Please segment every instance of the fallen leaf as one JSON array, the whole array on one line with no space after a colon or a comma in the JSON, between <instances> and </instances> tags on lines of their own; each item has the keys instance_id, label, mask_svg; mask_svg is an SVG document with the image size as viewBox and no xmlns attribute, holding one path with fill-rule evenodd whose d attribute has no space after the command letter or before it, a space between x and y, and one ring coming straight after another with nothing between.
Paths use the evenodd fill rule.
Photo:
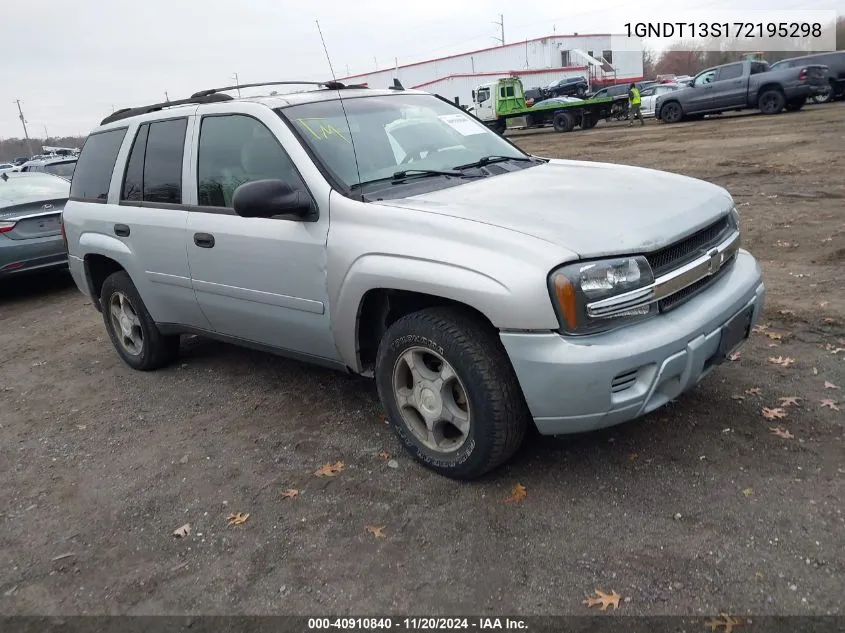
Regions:
<instances>
[{"instance_id":1,"label":"fallen leaf","mask_svg":"<svg viewBox=\"0 0 845 633\"><path fill-rule=\"evenodd\" d=\"M753 494L753 488L749 487L742 490L742 494L747 498L752 496Z\"/></svg>"},{"instance_id":2,"label":"fallen leaf","mask_svg":"<svg viewBox=\"0 0 845 633\"><path fill-rule=\"evenodd\" d=\"M189 523L187 523L173 531L173 536L179 538L183 538L189 536L191 532L191 527Z\"/></svg>"},{"instance_id":3,"label":"fallen leaf","mask_svg":"<svg viewBox=\"0 0 845 633\"><path fill-rule=\"evenodd\" d=\"M744 396L740 395L732 395L731 398L738 401L742 401L746 398Z\"/></svg>"},{"instance_id":4,"label":"fallen leaf","mask_svg":"<svg viewBox=\"0 0 845 633\"><path fill-rule=\"evenodd\" d=\"M757 387L746 389L744 393L748 395L758 395L758 396L762 394L762 389L758 387Z\"/></svg>"},{"instance_id":5,"label":"fallen leaf","mask_svg":"<svg viewBox=\"0 0 845 633\"><path fill-rule=\"evenodd\" d=\"M794 315L796 314L794 310L788 309L784 309L777 311L782 315Z\"/></svg>"},{"instance_id":6,"label":"fallen leaf","mask_svg":"<svg viewBox=\"0 0 845 633\"><path fill-rule=\"evenodd\" d=\"M244 513L239 512L237 513L233 513L228 516L228 525L241 525L245 523L248 519L250 515L249 513L244 514Z\"/></svg>"},{"instance_id":7,"label":"fallen leaf","mask_svg":"<svg viewBox=\"0 0 845 633\"><path fill-rule=\"evenodd\" d=\"M517 503L522 501L526 498L527 494L527 488L520 483L516 483L513 487L511 491L511 496L504 501L507 503Z\"/></svg>"},{"instance_id":8,"label":"fallen leaf","mask_svg":"<svg viewBox=\"0 0 845 633\"><path fill-rule=\"evenodd\" d=\"M776 342L774 343L769 343L767 347L771 348L775 348L780 346L778 342L777 344Z\"/></svg>"},{"instance_id":9,"label":"fallen leaf","mask_svg":"<svg viewBox=\"0 0 845 633\"><path fill-rule=\"evenodd\" d=\"M313 474L318 477L328 477L335 476L341 472L344 468L344 462L339 461L334 464L327 464L316 470Z\"/></svg>"},{"instance_id":10,"label":"fallen leaf","mask_svg":"<svg viewBox=\"0 0 845 633\"><path fill-rule=\"evenodd\" d=\"M596 588L594 591L596 597L588 597L581 602L586 605L590 608L594 606L601 605L600 610L605 611L609 606L613 606L614 610L618 609L621 596L613 590L608 594Z\"/></svg>"},{"instance_id":11,"label":"fallen leaf","mask_svg":"<svg viewBox=\"0 0 845 633\"><path fill-rule=\"evenodd\" d=\"M772 434L784 439L793 439L794 435L787 430L780 427L769 427Z\"/></svg>"},{"instance_id":12,"label":"fallen leaf","mask_svg":"<svg viewBox=\"0 0 845 633\"><path fill-rule=\"evenodd\" d=\"M788 397L783 397L779 398L779 402L782 407L794 406L798 406L800 398L793 396Z\"/></svg>"},{"instance_id":13,"label":"fallen leaf","mask_svg":"<svg viewBox=\"0 0 845 633\"><path fill-rule=\"evenodd\" d=\"M783 339L784 335L783 333L768 331L764 333L766 337L767 337L773 340L779 341Z\"/></svg>"},{"instance_id":14,"label":"fallen leaf","mask_svg":"<svg viewBox=\"0 0 845 633\"><path fill-rule=\"evenodd\" d=\"M769 326L765 324L759 324L757 325L756 325L752 328L752 332L759 333L765 332L765 331L769 329Z\"/></svg>"},{"instance_id":15,"label":"fallen leaf","mask_svg":"<svg viewBox=\"0 0 845 633\"><path fill-rule=\"evenodd\" d=\"M779 357L769 357L768 360L771 363L785 367L787 367L795 362L793 358L787 357L777 356Z\"/></svg>"},{"instance_id":16,"label":"fallen leaf","mask_svg":"<svg viewBox=\"0 0 845 633\"><path fill-rule=\"evenodd\" d=\"M76 427L79 430L86 430L87 426L84 424L77 424Z\"/></svg>"},{"instance_id":17,"label":"fallen leaf","mask_svg":"<svg viewBox=\"0 0 845 633\"><path fill-rule=\"evenodd\" d=\"M840 387L828 381L824 381L824 388L827 389L832 389L836 390L840 389Z\"/></svg>"},{"instance_id":18,"label":"fallen leaf","mask_svg":"<svg viewBox=\"0 0 845 633\"><path fill-rule=\"evenodd\" d=\"M638 458L639 460L639 454L635 452L628 454L628 459L631 461L636 461Z\"/></svg>"},{"instance_id":19,"label":"fallen leaf","mask_svg":"<svg viewBox=\"0 0 845 633\"><path fill-rule=\"evenodd\" d=\"M834 318L828 317L824 317L823 319L822 317L822 322L826 324L831 324L836 323L836 319Z\"/></svg>"},{"instance_id":20,"label":"fallen leaf","mask_svg":"<svg viewBox=\"0 0 845 633\"><path fill-rule=\"evenodd\" d=\"M296 489L288 489L283 491L279 496L283 499L293 499L297 497L300 491Z\"/></svg>"},{"instance_id":21,"label":"fallen leaf","mask_svg":"<svg viewBox=\"0 0 845 633\"><path fill-rule=\"evenodd\" d=\"M839 353L840 352L845 351L845 348L839 347L832 349L830 351L831 354L835 355Z\"/></svg>"},{"instance_id":22,"label":"fallen leaf","mask_svg":"<svg viewBox=\"0 0 845 633\"><path fill-rule=\"evenodd\" d=\"M837 405L836 401L829 399L825 399L821 400L821 407L826 408L824 407L837 411L841 409Z\"/></svg>"},{"instance_id":23,"label":"fallen leaf","mask_svg":"<svg viewBox=\"0 0 845 633\"><path fill-rule=\"evenodd\" d=\"M741 352L736 352L734 353L733 353L728 356L728 360L733 361L731 362L739 361L741 358Z\"/></svg>"},{"instance_id":24,"label":"fallen leaf","mask_svg":"<svg viewBox=\"0 0 845 633\"><path fill-rule=\"evenodd\" d=\"M819 306L823 308L827 306L829 303L829 301L820 301L819 304Z\"/></svg>"},{"instance_id":25,"label":"fallen leaf","mask_svg":"<svg viewBox=\"0 0 845 633\"><path fill-rule=\"evenodd\" d=\"M763 407L762 412L763 417L770 420L783 418L787 416L787 412L782 408L769 408Z\"/></svg>"},{"instance_id":26,"label":"fallen leaf","mask_svg":"<svg viewBox=\"0 0 845 633\"><path fill-rule=\"evenodd\" d=\"M743 626L746 623L741 619L732 617L726 614L720 614L721 619L713 618L704 623L704 627L709 628L712 633L720 627L724 627L724 633L732 633L735 627Z\"/></svg>"},{"instance_id":27,"label":"fallen leaf","mask_svg":"<svg viewBox=\"0 0 845 633\"><path fill-rule=\"evenodd\" d=\"M384 534L384 530L387 526L380 526L366 525L365 527L366 531L373 535L376 539L381 538L386 538L386 535Z\"/></svg>"},{"instance_id":28,"label":"fallen leaf","mask_svg":"<svg viewBox=\"0 0 845 633\"><path fill-rule=\"evenodd\" d=\"M385 451L380 451L377 456L384 460L388 460L391 458L391 454L389 452Z\"/></svg>"}]
</instances>

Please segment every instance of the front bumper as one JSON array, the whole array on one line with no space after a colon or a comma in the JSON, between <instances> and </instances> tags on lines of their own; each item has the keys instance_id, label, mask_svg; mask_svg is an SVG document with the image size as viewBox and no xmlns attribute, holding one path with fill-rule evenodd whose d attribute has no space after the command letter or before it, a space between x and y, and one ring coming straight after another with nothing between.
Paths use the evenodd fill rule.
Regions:
<instances>
[{"instance_id":1,"label":"front bumper","mask_svg":"<svg viewBox=\"0 0 845 633\"><path fill-rule=\"evenodd\" d=\"M565 337L555 333L501 333L501 339L511 360L533 418L541 434L558 435L599 429L628 421L654 410L697 384L721 360L717 357L721 336L721 328L735 315L747 307L752 308L751 324L758 320L763 308L765 292L758 262L746 251L740 249L731 268L707 289L676 309L641 323L607 333L581 337Z\"/></svg>"},{"instance_id":2,"label":"front bumper","mask_svg":"<svg viewBox=\"0 0 845 633\"><path fill-rule=\"evenodd\" d=\"M13 240L0 235L0 278L6 278L21 274L39 272L66 267L68 262L67 254L61 235L40 238L21 240Z\"/></svg>"}]
</instances>

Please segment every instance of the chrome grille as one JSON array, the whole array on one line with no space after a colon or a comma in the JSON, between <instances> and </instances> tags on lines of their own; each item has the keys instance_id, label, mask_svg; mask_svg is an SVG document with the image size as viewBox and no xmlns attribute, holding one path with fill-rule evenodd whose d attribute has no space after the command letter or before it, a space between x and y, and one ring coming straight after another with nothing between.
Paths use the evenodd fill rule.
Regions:
<instances>
[{"instance_id":1,"label":"chrome grille","mask_svg":"<svg viewBox=\"0 0 845 633\"><path fill-rule=\"evenodd\" d=\"M710 284L723 276L730 268L736 257L732 256L729 260L725 261L719 271L714 275L703 278L658 302L659 312L666 312L681 305L692 298Z\"/></svg>"},{"instance_id":2,"label":"chrome grille","mask_svg":"<svg viewBox=\"0 0 845 633\"><path fill-rule=\"evenodd\" d=\"M654 252L645 255L656 277L675 269L698 257L709 248L717 244L732 230L728 216L724 216L707 227L680 241Z\"/></svg>"}]
</instances>

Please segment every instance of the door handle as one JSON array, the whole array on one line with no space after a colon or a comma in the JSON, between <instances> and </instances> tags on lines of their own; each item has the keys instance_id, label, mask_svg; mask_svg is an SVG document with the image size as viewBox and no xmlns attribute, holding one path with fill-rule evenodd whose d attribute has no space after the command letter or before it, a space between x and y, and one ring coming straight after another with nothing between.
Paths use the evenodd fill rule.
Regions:
<instances>
[{"instance_id":1,"label":"door handle","mask_svg":"<svg viewBox=\"0 0 845 633\"><path fill-rule=\"evenodd\" d=\"M212 248L215 244L215 239L213 235L208 233L194 233L194 242L198 247L205 248Z\"/></svg>"},{"instance_id":2,"label":"door handle","mask_svg":"<svg viewBox=\"0 0 845 633\"><path fill-rule=\"evenodd\" d=\"M115 224L113 228L115 235L121 237L128 237L130 234L130 229L128 225L122 224Z\"/></svg>"}]
</instances>

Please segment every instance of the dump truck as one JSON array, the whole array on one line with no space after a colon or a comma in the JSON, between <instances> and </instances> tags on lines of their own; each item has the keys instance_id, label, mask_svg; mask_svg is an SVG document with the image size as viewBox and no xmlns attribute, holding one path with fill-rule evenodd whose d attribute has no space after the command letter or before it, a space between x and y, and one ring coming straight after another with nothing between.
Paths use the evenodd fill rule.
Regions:
<instances>
[{"instance_id":1,"label":"dump truck","mask_svg":"<svg viewBox=\"0 0 845 633\"><path fill-rule=\"evenodd\" d=\"M482 85L473 90L474 115L499 134L503 133L508 127L534 128L548 126L553 126L556 132L568 132L577 127L588 129L594 127L599 120L610 118L614 111L614 107L627 100L626 96L600 98L579 100L580 99L565 100L561 98L537 102L532 106L526 105L522 81L517 77L504 77L494 82Z\"/></svg>"}]
</instances>

